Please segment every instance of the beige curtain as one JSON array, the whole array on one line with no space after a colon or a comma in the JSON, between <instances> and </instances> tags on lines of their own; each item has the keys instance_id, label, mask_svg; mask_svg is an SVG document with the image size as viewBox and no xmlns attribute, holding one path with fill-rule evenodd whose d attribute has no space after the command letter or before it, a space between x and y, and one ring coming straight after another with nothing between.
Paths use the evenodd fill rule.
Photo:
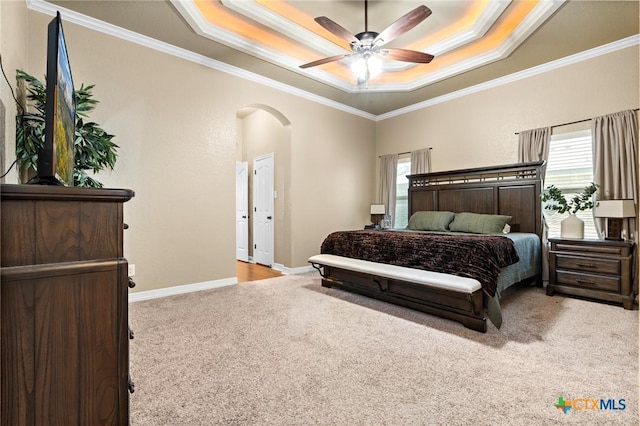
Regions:
<instances>
[{"instance_id":1,"label":"beige curtain","mask_svg":"<svg viewBox=\"0 0 640 426\"><path fill-rule=\"evenodd\" d=\"M521 163L544 160L548 160L550 140L552 132L551 126L542 128L519 132L518 162ZM546 171L546 164L542 169L542 178L544 178Z\"/></svg>"},{"instance_id":2,"label":"beige curtain","mask_svg":"<svg viewBox=\"0 0 640 426\"><path fill-rule=\"evenodd\" d=\"M523 131L519 133L518 160L519 163L538 161L542 160L547 161L549 153L549 148L552 131L551 127L545 127L545 128ZM542 248L542 277L543 281L548 282L549 275L548 254L549 250L548 235L548 227L543 215L542 221L543 223ZM546 165L541 168L543 183L545 177L546 169Z\"/></svg>"},{"instance_id":3,"label":"beige curtain","mask_svg":"<svg viewBox=\"0 0 640 426\"><path fill-rule=\"evenodd\" d=\"M398 155L396 154L380 156L380 181L379 202L385 205L386 214L390 216L392 226L395 226L396 187L397 173Z\"/></svg>"},{"instance_id":4,"label":"beige curtain","mask_svg":"<svg viewBox=\"0 0 640 426\"><path fill-rule=\"evenodd\" d=\"M634 111L629 110L594 118L590 121L593 138L594 181L598 186L597 198L602 200L611 199L633 199L637 213L638 199L638 126L637 117ZM630 218L629 223L629 236L634 236L637 242L637 218ZM596 221L596 227L602 230L603 220L599 218Z\"/></svg>"},{"instance_id":5,"label":"beige curtain","mask_svg":"<svg viewBox=\"0 0 640 426\"><path fill-rule=\"evenodd\" d=\"M416 174L427 173L431 171L431 148L423 149L411 152L411 174Z\"/></svg>"}]
</instances>

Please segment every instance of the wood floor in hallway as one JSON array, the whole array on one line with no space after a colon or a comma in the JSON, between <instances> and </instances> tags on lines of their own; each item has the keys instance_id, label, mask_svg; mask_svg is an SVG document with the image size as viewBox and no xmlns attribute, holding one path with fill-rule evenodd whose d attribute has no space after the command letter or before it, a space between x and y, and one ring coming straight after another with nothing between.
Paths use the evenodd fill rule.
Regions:
<instances>
[{"instance_id":1,"label":"wood floor in hallway","mask_svg":"<svg viewBox=\"0 0 640 426\"><path fill-rule=\"evenodd\" d=\"M253 281L275 277L283 275L278 271L263 265L252 263L247 262L237 261L237 271L238 283Z\"/></svg>"}]
</instances>

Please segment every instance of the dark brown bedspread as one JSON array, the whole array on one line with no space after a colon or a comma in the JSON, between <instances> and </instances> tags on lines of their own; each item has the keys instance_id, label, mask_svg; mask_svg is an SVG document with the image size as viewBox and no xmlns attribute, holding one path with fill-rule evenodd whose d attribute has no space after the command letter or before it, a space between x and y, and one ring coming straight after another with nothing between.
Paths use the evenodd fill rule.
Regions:
<instances>
[{"instance_id":1,"label":"dark brown bedspread","mask_svg":"<svg viewBox=\"0 0 640 426\"><path fill-rule=\"evenodd\" d=\"M321 253L330 254L395 265L444 273L476 279L480 282L485 292L491 297L495 295L500 268L516 263L519 259L512 241L504 236L429 234L403 231L361 230L359 231L341 231L330 234L324 241L321 248Z\"/></svg>"}]
</instances>

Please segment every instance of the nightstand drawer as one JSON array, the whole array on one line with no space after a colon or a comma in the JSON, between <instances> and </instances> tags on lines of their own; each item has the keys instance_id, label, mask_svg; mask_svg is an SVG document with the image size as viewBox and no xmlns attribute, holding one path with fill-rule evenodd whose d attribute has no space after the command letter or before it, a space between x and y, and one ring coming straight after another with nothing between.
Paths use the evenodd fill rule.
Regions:
<instances>
[{"instance_id":1,"label":"nightstand drawer","mask_svg":"<svg viewBox=\"0 0 640 426\"><path fill-rule=\"evenodd\" d=\"M636 244L632 241L603 240L562 238L548 238L551 245L549 253L549 281L546 289L547 295L553 296L556 292L611 302L621 302L625 309L634 309L634 302L637 292L637 288L634 282L634 271L637 266L633 260L638 256L634 253Z\"/></svg>"},{"instance_id":2,"label":"nightstand drawer","mask_svg":"<svg viewBox=\"0 0 640 426\"><path fill-rule=\"evenodd\" d=\"M561 269L567 269L605 274L619 275L621 270L620 267L620 259L594 258L556 254L556 268Z\"/></svg>"},{"instance_id":3,"label":"nightstand drawer","mask_svg":"<svg viewBox=\"0 0 640 426\"><path fill-rule=\"evenodd\" d=\"M587 288L615 292L620 292L620 278L611 276L603 276L588 274L584 274L562 270L556 270L556 275L557 283L560 284L569 285L583 288Z\"/></svg>"}]
</instances>

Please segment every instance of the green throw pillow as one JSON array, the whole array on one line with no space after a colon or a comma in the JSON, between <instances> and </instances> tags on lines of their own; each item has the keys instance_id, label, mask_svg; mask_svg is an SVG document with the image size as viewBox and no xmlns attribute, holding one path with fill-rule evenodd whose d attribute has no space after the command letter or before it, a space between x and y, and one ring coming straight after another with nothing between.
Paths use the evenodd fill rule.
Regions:
<instances>
[{"instance_id":1,"label":"green throw pillow","mask_svg":"<svg viewBox=\"0 0 640 426\"><path fill-rule=\"evenodd\" d=\"M448 226L451 231L485 234L492 233L502 233L505 225L511 220L512 216L501 215L481 214L464 212L460 213L456 213L453 222Z\"/></svg>"},{"instance_id":2,"label":"green throw pillow","mask_svg":"<svg viewBox=\"0 0 640 426\"><path fill-rule=\"evenodd\" d=\"M442 211L417 211L410 217L407 229L414 230L437 231L449 231L448 227L455 216L454 212Z\"/></svg>"}]
</instances>

